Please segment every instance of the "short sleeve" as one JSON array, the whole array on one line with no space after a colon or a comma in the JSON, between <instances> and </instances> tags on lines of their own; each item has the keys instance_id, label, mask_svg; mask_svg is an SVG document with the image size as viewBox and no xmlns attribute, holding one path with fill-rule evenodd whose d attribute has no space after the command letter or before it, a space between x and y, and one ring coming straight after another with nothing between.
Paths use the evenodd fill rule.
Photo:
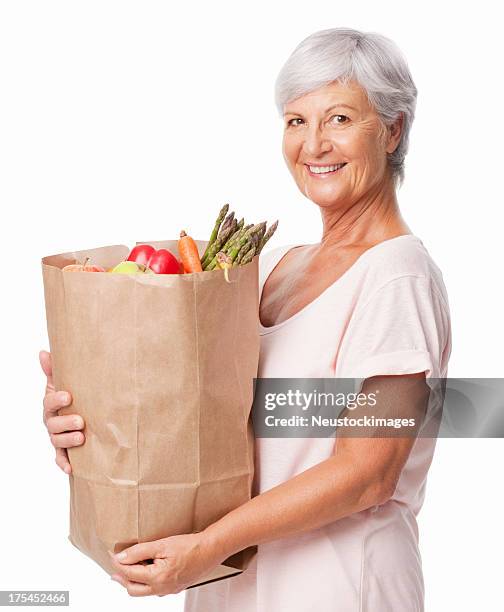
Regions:
<instances>
[{"instance_id":1,"label":"short sleeve","mask_svg":"<svg viewBox=\"0 0 504 612\"><path fill-rule=\"evenodd\" d=\"M349 322L336 359L335 376L343 378L352 378L363 379L379 375L399 375L425 371L427 378L438 378L446 376L447 363L451 349L451 340L449 316L446 303L427 276L405 275L389 281L373 293L366 303L357 306Z\"/></svg>"}]
</instances>

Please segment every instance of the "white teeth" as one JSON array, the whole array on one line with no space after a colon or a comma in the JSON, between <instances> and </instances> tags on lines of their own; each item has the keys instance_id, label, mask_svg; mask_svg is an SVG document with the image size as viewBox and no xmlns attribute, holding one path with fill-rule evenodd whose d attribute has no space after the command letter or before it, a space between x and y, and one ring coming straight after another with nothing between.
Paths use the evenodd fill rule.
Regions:
<instances>
[{"instance_id":1,"label":"white teeth","mask_svg":"<svg viewBox=\"0 0 504 612\"><path fill-rule=\"evenodd\" d=\"M319 174L331 172L333 172L341 168L344 164L345 163L339 163L341 164L326 166L311 166L310 164L309 168L312 173Z\"/></svg>"}]
</instances>

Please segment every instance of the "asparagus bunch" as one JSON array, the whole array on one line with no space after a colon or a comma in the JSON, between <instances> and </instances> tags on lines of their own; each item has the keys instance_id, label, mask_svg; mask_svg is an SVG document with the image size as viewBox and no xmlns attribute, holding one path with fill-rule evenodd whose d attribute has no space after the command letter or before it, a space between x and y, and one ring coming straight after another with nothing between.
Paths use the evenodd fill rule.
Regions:
<instances>
[{"instance_id":1,"label":"asparagus bunch","mask_svg":"<svg viewBox=\"0 0 504 612\"><path fill-rule=\"evenodd\" d=\"M204 271L222 268L226 270L226 275L229 268L247 264L252 260L254 256L259 254L266 243L272 236L278 227L278 219L268 229L266 222L245 225L244 219L236 220L233 212L229 212L229 205L227 204L220 209L206 249L200 260Z\"/></svg>"},{"instance_id":2,"label":"asparagus bunch","mask_svg":"<svg viewBox=\"0 0 504 612\"><path fill-rule=\"evenodd\" d=\"M217 218L209 240L205 251L201 259L202 265L207 256L210 246L214 243L216 239L221 225L227 213L229 208L229 204L225 204L221 209L219 213Z\"/></svg>"}]
</instances>

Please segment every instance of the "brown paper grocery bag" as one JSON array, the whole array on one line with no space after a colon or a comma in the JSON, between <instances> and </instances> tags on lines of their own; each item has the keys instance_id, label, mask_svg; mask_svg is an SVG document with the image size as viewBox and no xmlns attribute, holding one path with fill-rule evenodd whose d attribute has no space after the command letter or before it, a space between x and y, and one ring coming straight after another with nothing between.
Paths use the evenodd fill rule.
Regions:
<instances>
[{"instance_id":1,"label":"brown paper grocery bag","mask_svg":"<svg viewBox=\"0 0 504 612\"><path fill-rule=\"evenodd\" d=\"M73 472L70 476L70 542L110 573L114 571L107 551L117 552L138 542L150 541L173 535L198 532L250 498L253 473L253 435L250 414L253 397L253 379L257 374L259 351L258 302L258 256L248 265L229 270L229 283L221 270L181 275L127 275L85 272L61 272L65 265L90 257L92 262L108 269L126 258L130 250L124 244L44 257L42 263L48 334L52 357L55 388L72 392L73 403L59 414L79 413L85 419L85 444L68 450ZM252 548L234 555L196 584L233 576L246 568L256 550ZM167 248L178 255L177 241L149 242L156 248ZM207 242L196 241L201 255Z\"/></svg>"}]
</instances>

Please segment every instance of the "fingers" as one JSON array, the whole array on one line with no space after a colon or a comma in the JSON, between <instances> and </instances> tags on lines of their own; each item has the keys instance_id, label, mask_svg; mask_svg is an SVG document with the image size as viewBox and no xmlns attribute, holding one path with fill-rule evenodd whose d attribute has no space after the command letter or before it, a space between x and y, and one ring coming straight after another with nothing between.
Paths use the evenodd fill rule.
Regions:
<instances>
[{"instance_id":1,"label":"fingers","mask_svg":"<svg viewBox=\"0 0 504 612\"><path fill-rule=\"evenodd\" d=\"M84 421L82 417L78 415L66 415L62 416L54 416L47 419L46 425L49 433L56 434L78 430L82 430L84 427Z\"/></svg>"},{"instance_id":2,"label":"fingers","mask_svg":"<svg viewBox=\"0 0 504 612\"><path fill-rule=\"evenodd\" d=\"M71 465L69 461L68 456L66 449L60 448L56 448L56 463L66 474L70 474L72 471Z\"/></svg>"},{"instance_id":3,"label":"fingers","mask_svg":"<svg viewBox=\"0 0 504 612\"><path fill-rule=\"evenodd\" d=\"M135 597L146 596L154 594L151 586L130 581L123 577L118 574L113 574L111 577L112 579L121 584L126 588L129 595Z\"/></svg>"},{"instance_id":4,"label":"fingers","mask_svg":"<svg viewBox=\"0 0 504 612\"><path fill-rule=\"evenodd\" d=\"M47 386L54 388L52 373L52 361L50 353L43 350L39 352L39 360L43 371L47 378Z\"/></svg>"},{"instance_id":5,"label":"fingers","mask_svg":"<svg viewBox=\"0 0 504 612\"><path fill-rule=\"evenodd\" d=\"M135 564L147 559L154 559L158 548L157 541L151 541L153 542L148 542L136 544L115 555L115 560L120 562L120 564Z\"/></svg>"},{"instance_id":6,"label":"fingers","mask_svg":"<svg viewBox=\"0 0 504 612\"><path fill-rule=\"evenodd\" d=\"M39 359L41 367L47 378L46 391L43 403L44 408L43 413L43 421L47 428L53 445L56 449L55 461L59 468L67 474L72 472L71 466L66 448L81 445L84 441L84 435L80 432L71 431L81 429L85 426L82 417L75 415L56 416L60 408L69 405L72 400L71 395L65 391L55 392L52 371L52 361L51 354L47 351L39 351ZM60 433L70 431L70 433Z\"/></svg>"},{"instance_id":7,"label":"fingers","mask_svg":"<svg viewBox=\"0 0 504 612\"><path fill-rule=\"evenodd\" d=\"M50 434L51 442L55 448L69 448L79 446L83 444L85 439L83 432L67 432L69 433Z\"/></svg>"},{"instance_id":8,"label":"fingers","mask_svg":"<svg viewBox=\"0 0 504 612\"><path fill-rule=\"evenodd\" d=\"M152 569L155 565L149 564L144 565L140 564L128 565L119 563L119 562L113 559L112 561L117 570L117 574L126 578L130 581L145 584L151 584L153 579Z\"/></svg>"},{"instance_id":9,"label":"fingers","mask_svg":"<svg viewBox=\"0 0 504 612\"><path fill-rule=\"evenodd\" d=\"M58 414L59 409L69 405L72 401L71 394L66 391L59 391L57 392L52 392L46 393L43 401L44 411L44 422L47 426L48 419Z\"/></svg>"}]
</instances>

